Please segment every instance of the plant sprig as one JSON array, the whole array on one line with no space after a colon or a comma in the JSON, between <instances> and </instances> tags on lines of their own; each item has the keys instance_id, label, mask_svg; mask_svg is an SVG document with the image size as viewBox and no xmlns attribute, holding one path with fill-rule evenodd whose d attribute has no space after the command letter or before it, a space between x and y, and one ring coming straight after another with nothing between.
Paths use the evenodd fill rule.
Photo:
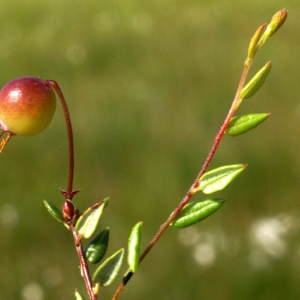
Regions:
<instances>
[{"instance_id":1,"label":"plant sprig","mask_svg":"<svg viewBox=\"0 0 300 300\"><path fill-rule=\"evenodd\" d=\"M252 78L245 87L245 84L250 67L256 54L268 38L274 34L283 24L287 17L287 11L283 8L273 16L267 28L265 24L258 28L251 40L248 49L248 53L245 61L240 79L234 99L227 115L215 139L207 157L203 165L194 182L189 189L187 193L175 210L165 222L163 223L154 237L141 255L139 262L143 260L165 231L179 215L180 213L190 200L201 183L201 179L205 174L225 132L231 128L230 124L236 111L244 98L249 98L254 95L263 84L270 70L271 63L269 62ZM125 275L126 281L121 283L117 289L112 299L116 300L123 289L134 273L133 272ZM246 132L254 127L251 121L244 125L240 134Z\"/></svg>"},{"instance_id":2,"label":"plant sprig","mask_svg":"<svg viewBox=\"0 0 300 300\"><path fill-rule=\"evenodd\" d=\"M24 77L13 80L0 91L0 126L2 130L0 137L7 135L0 141L0 153L13 135L31 135L39 133L51 122L55 109L55 96L52 90L56 92L62 106L67 128L69 148L69 168L67 190L60 190L65 199L60 210L51 202L44 200L44 204L50 214L72 232L75 246L80 262L80 268L90 300L97 300L100 286L108 286L116 277L121 267L124 256L124 248L120 249L106 259L91 276L88 264L98 264L103 258L106 253L109 240L109 227L103 230L93 238L84 250L81 239L89 239L95 232L104 209L108 203L108 198L96 203L81 213L74 205L73 198L80 190L73 190L74 164L74 150L72 126L69 111L62 92L57 82L50 80L45 81L34 77ZM113 296L113 300L117 299L125 286L137 270L139 265L163 234L168 227L183 228L197 223L208 217L221 208L226 200L221 198L207 198L196 201L190 201L196 192L201 191L205 194L210 194L223 189L237 177L246 168L247 164L226 165L213 170L207 171L221 140L226 132L230 137L243 134L256 127L268 118L269 113L251 114L240 116L234 116L242 101L253 96L263 85L271 69L271 62L267 62L246 84L248 73L256 54L266 41L270 37L280 28L287 18L287 11L283 9L275 14L268 25L264 24L257 29L250 42L247 55L234 99L201 169L185 196L176 208L162 225L140 256L142 222L138 222L133 228L129 236L127 262L129 267ZM85 299L79 291L75 289L75 299ZM24 107L28 107L29 113L24 115ZM22 93L17 93L22 89Z\"/></svg>"}]
</instances>

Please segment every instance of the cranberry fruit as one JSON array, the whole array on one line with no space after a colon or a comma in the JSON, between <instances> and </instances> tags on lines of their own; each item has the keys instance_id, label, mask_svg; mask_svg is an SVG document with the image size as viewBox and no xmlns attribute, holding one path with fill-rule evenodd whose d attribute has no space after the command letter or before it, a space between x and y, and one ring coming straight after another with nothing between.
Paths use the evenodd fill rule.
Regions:
<instances>
[{"instance_id":1,"label":"cranberry fruit","mask_svg":"<svg viewBox=\"0 0 300 300\"><path fill-rule=\"evenodd\" d=\"M56 106L56 100L54 91L47 84L47 82L39 78L33 77L20 77L9 82L0 90L0 125L4 131L12 135L18 135L29 136L37 134L44 130L50 123L54 114Z\"/></svg>"}]
</instances>

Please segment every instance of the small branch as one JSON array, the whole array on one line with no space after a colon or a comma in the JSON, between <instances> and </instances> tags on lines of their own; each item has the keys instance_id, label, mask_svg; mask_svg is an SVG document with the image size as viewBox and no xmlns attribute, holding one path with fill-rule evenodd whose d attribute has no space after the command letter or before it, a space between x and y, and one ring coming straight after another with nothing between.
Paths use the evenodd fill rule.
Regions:
<instances>
[{"instance_id":1,"label":"small branch","mask_svg":"<svg viewBox=\"0 0 300 300\"><path fill-rule=\"evenodd\" d=\"M73 226L74 225L70 225L70 228L73 234L76 250L80 260L80 265L81 273L84 278L84 279L89 296L90 300L97 300L97 298L93 291L93 284L89 273L89 269L87 264L85 258L82 246L80 240L79 242L79 237Z\"/></svg>"},{"instance_id":2,"label":"small branch","mask_svg":"<svg viewBox=\"0 0 300 300\"><path fill-rule=\"evenodd\" d=\"M70 116L67 105L61 90L57 82L56 82L52 80L47 80L46 83L55 90L60 100L63 110L64 115L65 117L68 135L69 147L69 169L68 180L67 193L65 194L65 198L71 200L74 194L72 192L73 181L74 171L74 148L73 137L72 126Z\"/></svg>"},{"instance_id":3,"label":"small branch","mask_svg":"<svg viewBox=\"0 0 300 300\"><path fill-rule=\"evenodd\" d=\"M7 131L2 131L0 135L0 139L4 133L8 133L7 134L6 138L3 138L0 143L0 153L2 152L5 146L10 139L13 135L13 134Z\"/></svg>"},{"instance_id":4,"label":"small branch","mask_svg":"<svg viewBox=\"0 0 300 300\"><path fill-rule=\"evenodd\" d=\"M166 221L161 227L147 247L142 254L140 258L140 262L141 262L154 245L176 217L187 203L189 202L193 195L192 191L199 185L199 180L206 171L215 153L226 130L230 121L234 114L237 108L237 104L240 100L239 96L246 79L251 63L244 66L244 68L240 80L236 94L230 109L215 139L211 149L204 164L201 169L194 182L188 191L186 195L174 212Z\"/></svg>"},{"instance_id":5,"label":"small branch","mask_svg":"<svg viewBox=\"0 0 300 300\"><path fill-rule=\"evenodd\" d=\"M141 254L139 262L141 262L149 252L172 222L177 216L183 208L189 201L193 195L193 191L199 184L199 180L206 171L215 153L226 130L231 119L234 114L240 103L240 93L245 83L247 75L253 60L251 59L244 66L243 70L236 93L230 109L218 133L217 134L211 149L204 163L194 182L183 199L170 217L162 224L160 228L146 248L142 254ZM117 289L112 299L112 300L116 300L121 292L126 285L122 282ZM130 278L125 282L127 283Z\"/></svg>"},{"instance_id":6,"label":"small branch","mask_svg":"<svg viewBox=\"0 0 300 300\"><path fill-rule=\"evenodd\" d=\"M125 286L126 285L122 282L118 287L114 295L113 296L112 300L116 300Z\"/></svg>"}]
</instances>

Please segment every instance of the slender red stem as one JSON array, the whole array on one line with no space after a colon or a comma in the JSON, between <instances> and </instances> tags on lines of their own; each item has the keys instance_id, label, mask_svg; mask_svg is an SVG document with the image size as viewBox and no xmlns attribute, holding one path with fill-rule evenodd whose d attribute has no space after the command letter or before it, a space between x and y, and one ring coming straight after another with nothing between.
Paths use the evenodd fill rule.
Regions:
<instances>
[{"instance_id":1,"label":"slender red stem","mask_svg":"<svg viewBox=\"0 0 300 300\"><path fill-rule=\"evenodd\" d=\"M59 86L56 81L51 80L47 80L46 83L55 90L60 100L63 110L64 115L65 117L68 135L69 147L69 166L68 181L67 192L65 195L66 199L72 200L73 195L72 190L73 183L74 169L74 151L73 134L71 121L70 116L67 105L62 92Z\"/></svg>"},{"instance_id":2,"label":"slender red stem","mask_svg":"<svg viewBox=\"0 0 300 300\"><path fill-rule=\"evenodd\" d=\"M83 250L82 245L79 240L79 237L76 231L73 226L72 224L70 227L71 231L72 231L76 249L80 260L81 268L81 272L84 279L89 296L90 300L97 300L97 298L93 291L93 284L90 276L89 269L89 268L85 259L84 253Z\"/></svg>"},{"instance_id":3,"label":"slender red stem","mask_svg":"<svg viewBox=\"0 0 300 300\"><path fill-rule=\"evenodd\" d=\"M69 111L65 100L62 92L59 86L55 81L51 80L47 80L46 83L48 86L53 88L57 94L60 100L63 110L64 115L65 117L68 135L69 147L69 167L68 180L67 191L62 193L66 199L72 200L72 198L78 191L72 191L73 184L74 170L74 151L73 134L71 121ZM74 221L68 223L69 226L74 238L76 250L79 257L82 276L83 276L89 296L90 300L97 300L97 296L93 293L93 284L89 273L89 269L85 258L83 248L77 233L74 227Z\"/></svg>"},{"instance_id":4,"label":"slender red stem","mask_svg":"<svg viewBox=\"0 0 300 300\"><path fill-rule=\"evenodd\" d=\"M217 134L211 149L204 163L194 182L183 199L177 207L171 216L162 224L160 228L146 248L142 254L141 254L139 262L141 262L149 252L172 222L177 216L183 208L193 196L193 191L199 184L199 180L206 171L215 153L226 130L231 119L239 105L240 101L240 93L245 83L248 72L250 67L252 63L252 59L245 63L243 70L236 93L233 101L229 111L218 133ZM112 299L112 300L116 300L128 281L129 281L133 274L125 281L121 283L117 289Z\"/></svg>"}]
</instances>

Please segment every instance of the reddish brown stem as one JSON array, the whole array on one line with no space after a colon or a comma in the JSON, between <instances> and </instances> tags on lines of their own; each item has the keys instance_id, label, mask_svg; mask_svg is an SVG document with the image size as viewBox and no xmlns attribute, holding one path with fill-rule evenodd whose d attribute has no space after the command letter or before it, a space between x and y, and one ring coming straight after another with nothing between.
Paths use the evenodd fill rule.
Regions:
<instances>
[{"instance_id":1,"label":"reddish brown stem","mask_svg":"<svg viewBox=\"0 0 300 300\"><path fill-rule=\"evenodd\" d=\"M70 227L70 228L73 234L76 250L80 260L80 266L82 275L84 279L89 296L90 300L97 300L97 298L93 291L93 284L89 273L89 269L87 264L85 258L82 246L80 240L79 242L79 237L72 224Z\"/></svg>"},{"instance_id":2,"label":"reddish brown stem","mask_svg":"<svg viewBox=\"0 0 300 300\"><path fill-rule=\"evenodd\" d=\"M74 151L73 134L71 121L69 111L65 100L62 92L57 82L50 80L46 80L47 85L53 88L57 94L60 100L63 110L64 115L65 117L68 135L69 147L69 167L68 180L67 191L62 192L66 199L72 200L72 198L78 191L72 191L73 184L74 170ZM89 296L90 300L97 300L97 298L93 291L93 286L91 278L89 273L89 269L87 264L85 258L82 246L76 230L75 231L73 220L69 225L73 235L75 243L76 250L79 257L80 263L81 272L84 279ZM75 216L72 214L71 218Z\"/></svg>"},{"instance_id":3,"label":"reddish brown stem","mask_svg":"<svg viewBox=\"0 0 300 300\"><path fill-rule=\"evenodd\" d=\"M46 80L47 84L54 89L58 96L60 100L63 110L64 115L65 117L68 135L69 147L69 168L68 181L67 192L65 195L66 199L72 200L73 195L72 190L73 183L74 169L74 152L73 135L72 126L70 116L67 105L62 92L59 86L56 81L50 80Z\"/></svg>"},{"instance_id":4,"label":"reddish brown stem","mask_svg":"<svg viewBox=\"0 0 300 300\"><path fill-rule=\"evenodd\" d=\"M234 100L228 113L218 133L217 134L211 149L205 161L205 162L197 176L194 182L188 191L186 195L180 203L174 212L166 221L161 227L140 257L140 262L141 262L154 245L176 217L180 212L185 205L186 205L193 195L193 191L199 184L199 180L206 171L214 155L225 132L231 119L235 112L238 106L237 105L240 99L239 96L246 79L251 63L245 65L242 73L236 94Z\"/></svg>"},{"instance_id":5,"label":"reddish brown stem","mask_svg":"<svg viewBox=\"0 0 300 300\"><path fill-rule=\"evenodd\" d=\"M113 296L112 300L116 300L125 286L124 282L123 284L122 282L118 287L114 295Z\"/></svg>"},{"instance_id":6,"label":"reddish brown stem","mask_svg":"<svg viewBox=\"0 0 300 300\"><path fill-rule=\"evenodd\" d=\"M199 180L201 176L205 173L214 155L225 132L231 119L235 112L238 107L240 100L240 93L243 87L246 80L247 75L252 62L252 59L245 64L233 102L229 111L218 133L217 134L211 149L204 163L194 182L191 186L186 195L183 199L170 217L162 224L160 228L146 248L142 254L141 254L139 262L141 262L149 252L172 222L192 197L193 195L193 191L199 184ZM122 282L117 289L112 299L116 300L121 292L126 285ZM128 282L130 278L126 282Z\"/></svg>"}]
</instances>

